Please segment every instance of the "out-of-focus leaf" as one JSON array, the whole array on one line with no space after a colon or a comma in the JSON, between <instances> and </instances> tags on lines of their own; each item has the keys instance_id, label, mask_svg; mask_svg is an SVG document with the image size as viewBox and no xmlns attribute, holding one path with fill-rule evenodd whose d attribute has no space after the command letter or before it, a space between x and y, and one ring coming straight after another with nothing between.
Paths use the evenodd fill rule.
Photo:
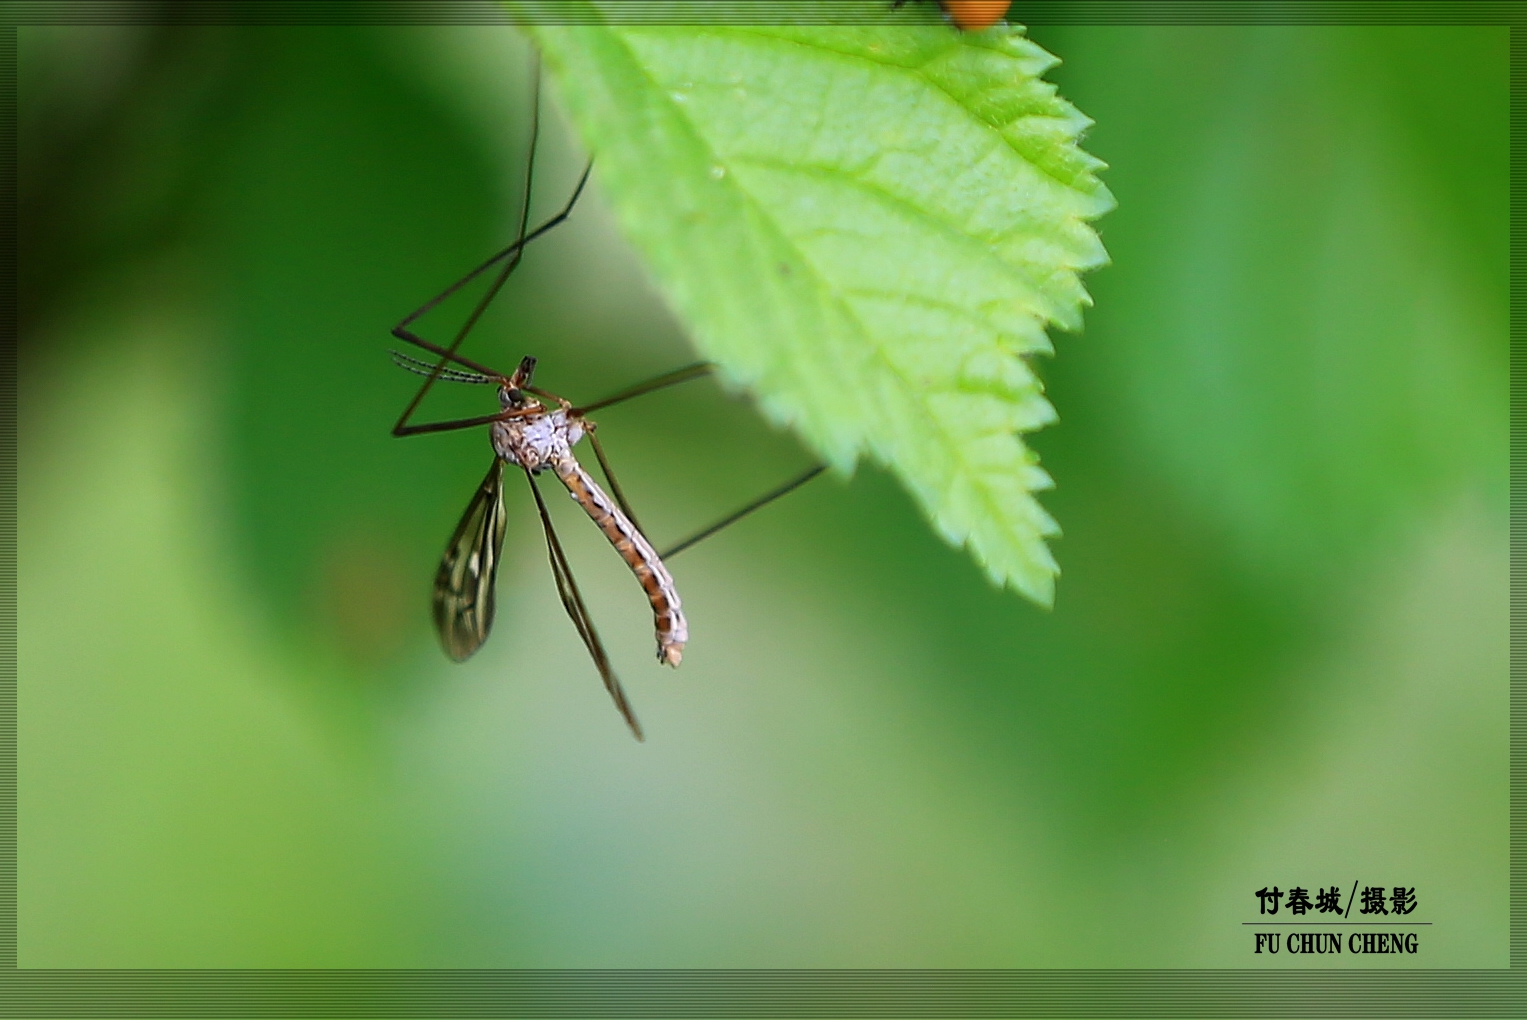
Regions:
<instances>
[{"instance_id":1,"label":"out-of-focus leaf","mask_svg":"<svg viewBox=\"0 0 1527 1020\"><path fill-rule=\"evenodd\" d=\"M1102 165L1076 146L1089 122L1039 76L1056 61L1015 28L965 35L942 26L861 27L533 27L566 108L597 158L597 175L623 226L702 353L720 365L724 379L751 391L772 420L790 427L841 472L866 453L895 472L949 542L968 546L992 579L1048 605L1057 568L1043 539L1059 530L1032 494L1052 483L1019 436L1056 418L1024 356L1051 350L1045 327L1078 328L1087 298L1077 276L1107 259L1088 220L1110 209L1114 200L1093 174ZM509 5L533 21L536 4Z\"/></svg>"}]
</instances>

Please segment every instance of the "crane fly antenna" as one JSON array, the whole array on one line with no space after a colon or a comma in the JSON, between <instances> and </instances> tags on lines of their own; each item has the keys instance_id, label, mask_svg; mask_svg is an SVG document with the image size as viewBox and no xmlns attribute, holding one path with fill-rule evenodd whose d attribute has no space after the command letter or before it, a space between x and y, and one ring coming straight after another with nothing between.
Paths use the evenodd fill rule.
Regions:
<instances>
[{"instance_id":1,"label":"crane fly antenna","mask_svg":"<svg viewBox=\"0 0 1527 1020\"><path fill-rule=\"evenodd\" d=\"M466 372L442 367L437 364L422 361L392 349L389 353L394 363L399 367L418 375L434 375L438 380L472 384L492 384L500 381L498 378L476 372Z\"/></svg>"},{"instance_id":2,"label":"crane fly antenna","mask_svg":"<svg viewBox=\"0 0 1527 1020\"><path fill-rule=\"evenodd\" d=\"M643 742L644 736L639 723L614 672L604 648L586 608L533 473L526 469L525 473L534 497L547 542L549 558L562 604L595 664L607 690L637 740Z\"/></svg>"},{"instance_id":3,"label":"crane fly antenna","mask_svg":"<svg viewBox=\"0 0 1527 1020\"><path fill-rule=\"evenodd\" d=\"M826 465L818 464L800 476L794 479L660 553L659 557L664 560L668 560L746 516L802 486L826 470Z\"/></svg>"}]
</instances>

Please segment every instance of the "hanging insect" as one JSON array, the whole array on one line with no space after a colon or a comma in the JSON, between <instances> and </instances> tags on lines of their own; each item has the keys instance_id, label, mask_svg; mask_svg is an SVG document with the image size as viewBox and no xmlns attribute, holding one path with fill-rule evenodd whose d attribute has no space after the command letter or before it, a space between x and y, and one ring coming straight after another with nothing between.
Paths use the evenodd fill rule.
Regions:
<instances>
[{"instance_id":1,"label":"hanging insect","mask_svg":"<svg viewBox=\"0 0 1527 1020\"><path fill-rule=\"evenodd\" d=\"M586 184L593 164L586 168L567 203L557 214L527 233L539 116L539 72L534 77L531 139L517 239L399 322L391 334L440 358L431 364L393 350L394 363L426 378L391 430L398 437L488 425L495 457L448 543L434 581L432 599L434 622L444 650L453 660L464 661L487 639L494 617L496 575L506 528L503 496L506 465L524 472L536 503L559 596L615 704L638 741L644 736L590 617L535 478L549 469L601 530L636 576L653 610L659 661L673 667L680 664L689 633L678 591L664 561L798 487L826 469L820 465L659 554L645 536L611 469L588 413L670 386L710 374L712 365L701 362L669 372L610 397L581 407L532 383L536 358L524 357L513 373L503 374L456 352L519 263L526 245L568 219ZM458 420L410 424L411 417L435 381L496 386L500 407L496 413ZM423 339L410 328L416 320L496 265L497 274L447 348ZM572 449L586 437L610 486L608 495L580 464Z\"/></svg>"}]
</instances>

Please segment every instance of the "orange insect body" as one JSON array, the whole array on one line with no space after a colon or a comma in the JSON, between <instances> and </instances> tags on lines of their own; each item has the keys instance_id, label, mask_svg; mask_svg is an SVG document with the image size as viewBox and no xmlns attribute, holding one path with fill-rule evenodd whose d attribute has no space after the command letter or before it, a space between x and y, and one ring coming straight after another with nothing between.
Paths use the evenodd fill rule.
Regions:
<instances>
[{"instance_id":1,"label":"orange insect body","mask_svg":"<svg viewBox=\"0 0 1527 1020\"><path fill-rule=\"evenodd\" d=\"M974 31L991 27L1002 20L1011 4L1011 0L941 0L941 5L954 24L960 29L966 31Z\"/></svg>"}]
</instances>

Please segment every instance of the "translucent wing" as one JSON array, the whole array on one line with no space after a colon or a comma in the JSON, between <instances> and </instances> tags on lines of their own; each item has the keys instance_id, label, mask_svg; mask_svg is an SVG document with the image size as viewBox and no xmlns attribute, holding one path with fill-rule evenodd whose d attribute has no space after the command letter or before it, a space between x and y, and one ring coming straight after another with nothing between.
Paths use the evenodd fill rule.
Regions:
<instances>
[{"instance_id":1,"label":"translucent wing","mask_svg":"<svg viewBox=\"0 0 1527 1020\"><path fill-rule=\"evenodd\" d=\"M496 572L505 533L505 519L503 503L503 461L495 456L493 464L467 508L451 538L436 575L433 590L433 613L437 631L445 651L455 662L467 659L484 643L490 631L495 610L494 591Z\"/></svg>"}]
</instances>

